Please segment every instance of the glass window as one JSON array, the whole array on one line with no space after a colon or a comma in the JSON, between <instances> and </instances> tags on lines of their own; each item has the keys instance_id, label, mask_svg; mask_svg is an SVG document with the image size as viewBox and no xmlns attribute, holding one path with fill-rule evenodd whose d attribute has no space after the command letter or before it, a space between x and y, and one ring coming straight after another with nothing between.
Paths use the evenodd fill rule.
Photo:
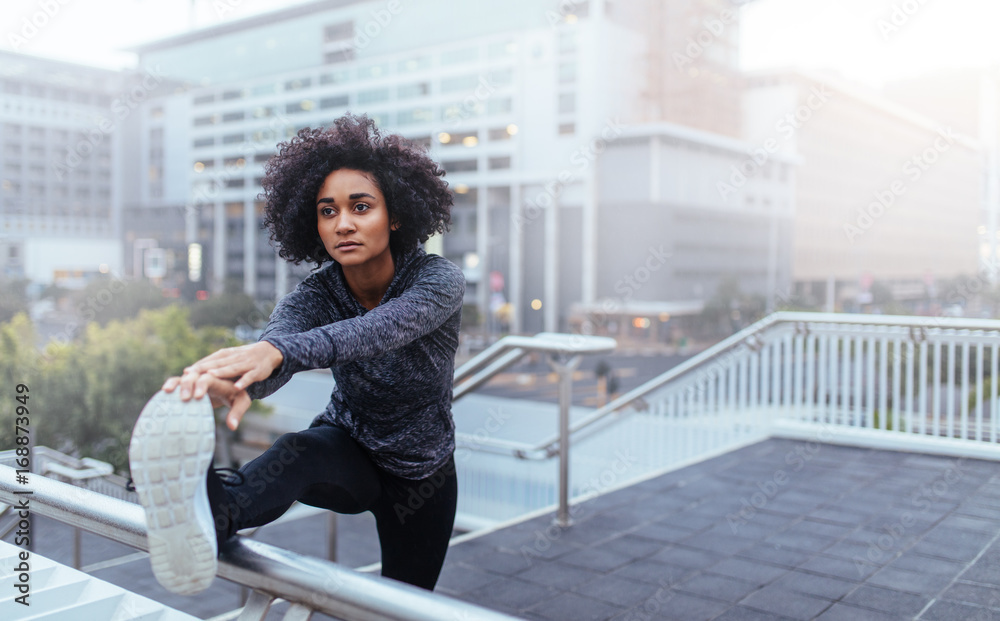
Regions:
<instances>
[{"instance_id":1,"label":"glass window","mask_svg":"<svg viewBox=\"0 0 1000 621\"><path fill-rule=\"evenodd\" d=\"M324 98L320 100L320 108L323 109L348 107L349 101L349 95L340 95L338 96Z\"/></svg>"},{"instance_id":2,"label":"glass window","mask_svg":"<svg viewBox=\"0 0 1000 621\"><path fill-rule=\"evenodd\" d=\"M222 100L226 101L228 100L241 99L245 97L246 91L242 89L236 89L222 92Z\"/></svg>"},{"instance_id":3,"label":"glass window","mask_svg":"<svg viewBox=\"0 0 1000 621\"><path fill-rule=\"evenodd\" d=\"M432 65L430 56L418 56L416 57L399 61L397 66L397 70L402 73L412 72L428 68Z\"/></svg>"},{"instance_id":4,"label":"glass window","mask_svg":"<svg viewBox=\"0 0 1000 621\"><path fill-rule=\"evenodd\" d=\"M244 120L246 114L242 111L237 112L233 112L227 113L222 116L222 122L233 122L237 121Z\"/></svg>"},{"instance_id":5,"label":"glass window","mask_svg":"<svg viewBox=\"0 0 1000 621\"><path fill-rule=\"evenodd\" d=\"M422 107L398 112L397 125L406 125L418 123L431 122L433 119L433 112L431 108L427 107Z\"/></svg>"},{"instance_id":6,"label":"glass window","mask_svg":"<svg viewBox=\"0 0 1000 621\"><path fill-rule=\"evenodd\" d=\"M253 96L259 96L276 93L276 89L275 84L271 83L254 86L251 91Z\"/></svg>"},{"instance_id":7,"label":"glass window","mask_svg":"<svg viewBox=\"0 0 1000 621\"><path fill-rule=\"evenodd\" d=\"M302 78L290 80L285 82L285 91L293 91L302 89L307 88L311 86L311 79L307 77L308 78Z\"/></svg>"},{"instance_id":8,"label":"glass window","mask_svg":"<svg viewBox=\"0 0 1000 621\"><path fill-rule=\"evenodd\" d=\"M349 81L350 77L350 72L347 70L339 70L321 74L320 79L320 84L325 85L327 84L342 83Z\"/></svg>"},{"instance_id":9,"label":"glass window","mask_svg":"<svg viewBox=\"0 0 1000 621\"><path fill-rule=\"evenodd\" d=\"M242 142L244 139L244 133L238 133L236 134L232 134L226 135L222 137L222 144L233 144Z\"/></svg>"},{"instance_id":10,"label":"glass window","mask_svg":"<svg viewBox=\"0 0 1000 621\"><path fill-rule=\"evenodd\" d=\"M473 158L474 159L448 160L442 161L442 166L447 173L462 172L470 172L478 170L478 160Z\"/></svg>"},{"instance_id":11,"label":"glass window","mask_svg":"<svg viewBox=\"0 0 1000 621\"><path fill-rule=\"evenodd\" d=\"M558 133L561 135L570 135L575 133L575 123L563 123L558 125Z\"/></svg>"},{"instance_id":12,"label":"glass window","mask_svg":"<svg viewBox=\"0 0 1000 621\"><path fill-rule=\"evenodd\" d=\"M479 75L466 75L442 79L441 84L441 93L466 92L474 90L479 83Z\"/></svg>"},{"instance_id":13,"label":"glass window","mask_svg":"<svg viewBox=\"0 0 1000 621\"><path fill-rule=\"evenodd\" d=\"M358 104L364 104L386 101L389 99L389 88L381 88L379 89L375 89L358 92Z\"/></svg>"},{"instance_id":14,"label":"glass window","mask_svg":"<svg viewBox=\"0 0 1000 621\"><path fill-rule=\"evenodd\" d=\"M441 65L449 65L473 61L478 59L479 51L477 47L464 48L446 51L441 53Z\"/></svg>"},{"instance_id":15,"label":"glass window","mask_svg":"<svg viewBox=\"0 0 1000 621\"><path fill-rule=\"evenodd\" d=\"M345 48L345 49L328 52L324 55L324 60L326 64L332 64L351 61L355 59L355 53L354 48Z\"/></svg>"},{"instance_id":16,"label":"glass window","mask_svg":"<svg viewBox=\"0 0 1000 621\"><path fill-rule=\"evenodd\" d=\"M193 99L193 105L202 105L210 103L215 101L215 93L211 94L207 94L198 96Z\"/></svg>"},{"instance_id":17,"label":"glass window","mask_svg":"<svg viewBox=\"0 0 1000 621\"><path fill-rule=\"evenodd\" d=\"M512 100L508 97L503 98L492 98L487 103L487 113L491 115L510 113L512 109Z\"/></svg>"},{"instance_id":18,"label":"glass window","mask_svg":"<svg viewBox=\"0 0 1000 621\"><path fill-rule=\"evenodd\" d=\"M338 41L354 37L354 25L353 21L346 21L325 26L324 31L324 41L329 42Z\"/></svg>"},{"instance_id":19,"label":"glass window","mask_svg":"<svg viewBox=\"0 0 1000 621\"><path fill-rule=\"evenodd\" d=\"M559 65L558 76L560 83L569 83L576 80L576 62L564 62Z\"/></svg>"},{"instance_id":20,"label":"glass window","mask_svg":"<svg viewBox=\"0 0 1000 621\"><path fill-rule=\"evenodd\" d=\"M491 59L507 57L516 54L517 50L517 43L512 40L507 41L503 41L490 44L488 48L488 55Z\"/></svg>"},{"instance_id":21,"label":"glass window","mask_svg":"<svg viewBox=\"0 0 1000 621\"><path fill-rule=\"evenodd\" d=\"M500 128L491 128L488 133L489 141L498 141L507 140L511 139L512 135L511 130L510 132L507 127Z\"/></svg>"},{"instance_id":22,"label":"glass window","mask_svg":"<svg viewBox=\"0 0 1000 621\"><path fill-rule=\"evenodd\" d=\"M390 68L389 63L381 63L360 67L358 70L359 79L366 79L383 77L389 74Z\"/></svg>"},{"instance_id":23,"label":"glass window","mask_svg":"<svg viewBox=\"0 0 1000 621\"><path fill-rule=\"evenodd\" d=\"M430 94L430 84L427 82L420 82L418 83L408 84L399 86L397 92L398 98L402 99L416 97L425 96Z\"/></svg>"},{"instance_id":24,"label":"glass window","mask_svg":"<svg viewBox=\"0 0 1000 621\"><path fill-rule=\"evenodd\" d=\"M495 70L490 72L489 80L491 84L498 86L505 86L510 85L513 81L513 70L509 68Z\"/></svg>"},{"instance_id":25,"label":"glass window","mask_svg":"<svg viewBox=\"0 0 1000 621\"><path fill-rule=\"evenodd\" d=\"M488 168L491 170L507 169L511 168L511 156L497 156L495 157L490 157L488 161Z\"/></svg>"},{"instance_id":26,"label":"glass window","mask_svg":"<svg viewBox=\"0 0 1000 621\"><path fill-rule=\"evenodd\" d=\"M558 113L575 113L576 103L575 93L562 93L559 95L558 106Z\"/></svg>"},{"instance_id":27,"label":"glass window","mask_svg":"<svg viewBox=\"0 0 1000 621\"><path fill-rule=\"evenodd\" d=\"M217 122L217 115L208 115L206 116L198 117L194 118L193 123L194 126L202 126L209 125L213 124Z\"/></svg>"}]
</instances>

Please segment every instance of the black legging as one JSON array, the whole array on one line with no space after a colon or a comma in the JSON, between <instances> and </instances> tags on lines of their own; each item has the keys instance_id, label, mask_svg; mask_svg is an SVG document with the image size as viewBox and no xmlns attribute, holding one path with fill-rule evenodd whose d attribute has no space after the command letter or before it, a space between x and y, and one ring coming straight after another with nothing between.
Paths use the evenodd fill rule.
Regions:
<instances>
[{"instance_id":1,"label":"black legging","mask_svg":"<svg viewBox=\"0 0 1000 621\"><path fill-rule=\"evenodd\" d=\"M410 480L390 474L375 466L362 448L339 426L315 423L308 430L282 435L269 450L239 469L245 479L239 485L221 484L217 475L209 474L209 494L220 542L241 529L264 525L278 518L296 501L345 514L355 514L370 510L375 516L381 546L382 575L427 589L433 590L443 564L453 527L457 497L457 481L453 456L434 474L423 480Z\"/></svg>"}]
</instances>

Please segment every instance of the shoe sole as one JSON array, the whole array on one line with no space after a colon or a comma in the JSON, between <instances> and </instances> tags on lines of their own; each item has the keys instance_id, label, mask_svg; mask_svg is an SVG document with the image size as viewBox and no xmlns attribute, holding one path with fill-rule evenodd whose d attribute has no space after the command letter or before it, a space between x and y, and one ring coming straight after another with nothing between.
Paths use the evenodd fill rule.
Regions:
<instances>
[{"instance_id":1,"label":"shoe sole","mask_svg":"<svg viewBox=\"0 0 1000 621\"><path fill-rule=\"evenodd\" d=\"M129 461L134 485L146 517L149 554L154 575L163 587L177 594L195 594L209 587L217 572L217 545L215 529L207 494L206 475L214 454L215 442L215 424L213 410L207 398L184 402L180 398L178 389L171 393L160 391L149 400L136 421L129 448Z\"/></svg>"}]
</instances>

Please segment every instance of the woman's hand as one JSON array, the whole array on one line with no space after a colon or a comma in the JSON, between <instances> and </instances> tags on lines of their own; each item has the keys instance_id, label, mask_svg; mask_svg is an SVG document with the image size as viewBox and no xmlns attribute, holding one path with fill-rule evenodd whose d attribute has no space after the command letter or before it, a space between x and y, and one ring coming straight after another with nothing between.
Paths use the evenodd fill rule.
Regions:
<instances>
[{"instance_id":1,"label":"woman's hand","mask_svg":"<svg viewBox=\"0 0 1000 621\"><path fill-rule=\"evenodd\" d=\"M226 418L226 425L232 430L236 429L243 416L250 406L252 401L245 389L238 389L233 381L219 378L209 375L205 375L203 380L198 380L204 384L205 392L201 395L208 394L213 407L227 406L230 408ZM172 392L183 383L183 378L174 376L167 379L162 388L167 393ZM182 399L186 401L191 397L190 392L186 398L182 392Z\"/></svg>"},{"instance_id":2,"label":"woman's hand","mask_svg":"<svg viewBox=\"0 0 1000 621\"><path fill-rule=\"evenodd\" d=\"M205 376L235 380L235 388L243 390L253 383L267 378L283 362L283 356L277 348L265 341L248 345L222 349L185 368L181 383L182 398L186 399L189 394L193 394L195 398L199 398L205 394L205 384L208 380Z\"/></svg>"}]
</instances>

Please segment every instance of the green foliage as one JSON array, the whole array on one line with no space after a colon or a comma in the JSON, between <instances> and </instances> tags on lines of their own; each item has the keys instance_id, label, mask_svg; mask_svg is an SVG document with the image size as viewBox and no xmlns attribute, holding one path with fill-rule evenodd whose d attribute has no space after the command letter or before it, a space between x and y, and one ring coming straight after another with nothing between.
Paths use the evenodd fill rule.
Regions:
<instances>
[{"instance_id":1,"label":"green foliage","mask_svg":"<svg viewBox=\"0 0 1000 621\"><path fill-rule=\"evenodd\" d=\"M481 314L478 307L474 305L463 305L461 323L463 330L480 326L481 322Z\"/></svg>"},{"instance_id":2,"label":"green foliage","mask_svg":"<svg viewBox=\"0 0 1000 621\"><path fill-rule=\"evenodd\" d=\"M894 424L894 416L892 408L888 408L887 411L886 430L895 431ZM873 429L883 429L881 422L879 409L875 408L873 415ZM900 423L900 427L899 431L905 431L905 421L901 418L899 422Z\"/></svg>"},{"instance_id":3,"label":"green foliage","mask_svg":"<svg viewBox=\"0 0 1000 621\"><path fill-rule=\"evenodd\" d=\"M739 281L736 277L728 276L721 280L714 295L707 300L699 317L702 336L709 337L727 336L742 329L763 317L766 309L766 300L760 295L745 294L740 290Z\"/></svg>"},{"instance_id":4,"label":"green foliage","mask_svg":"<svg viewBox=\"0 0 1000 621\"><path fill-rule=\"evenodd\" d=\"M968 397L968 407L971 412L980 402L980 398L975 386L975 379L970 377L970 382L971 386ZM997 397L997 391L992 388L992 377L985 377L983 380L983 393L987 401Z\"/></svg>"},{"instance_id":5,"label":"green foliage","mask_svg":"<svg viewBox=\"0 0 1000 621\"><path fill-rule=\"evenodd\" d=\"M96 321L102 326L113 320L122 320L136 317L141 310L161 308L167 305L169 300L164 298L161 290L149 281L145 280L124 281L110 276L104 276L90 281L83 290L76 292L72 297L72 305L84 322Z\"/></svg>"},{"instance_id":6,"label":"green foliage","mask_svg":"<svg viewBox=\"0 0 1000 621\"><path fill-rule=\"evenodd\" d=\"M31 421L37 443L65 452L110 462L119 470L127 469L127 447L134 423L143 406L169 376L179 374L185 366L221 348L239 344L228 331L218 327L192 328L188 320L188 310L177 306L141 311L137 318L124 321L110 321L106 326L90 323L78 340L66 343L51 341L42 353L36 352L32 327L26 316L20 315L0 327L0 373L8 387L23 383L29 385ZM14 401L12 394L0 401L0 449L14 447Z\"/></svg>"}]
</instances>

